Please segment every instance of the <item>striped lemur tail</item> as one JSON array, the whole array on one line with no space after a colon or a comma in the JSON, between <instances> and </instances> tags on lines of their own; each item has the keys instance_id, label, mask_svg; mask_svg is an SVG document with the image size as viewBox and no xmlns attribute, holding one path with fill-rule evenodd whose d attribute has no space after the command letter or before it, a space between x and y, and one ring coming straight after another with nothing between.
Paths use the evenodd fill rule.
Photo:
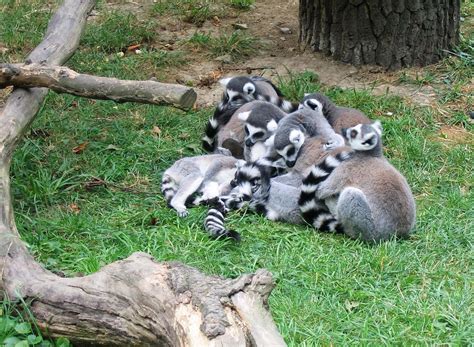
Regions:
<instances>
[{"instance_id":1,"label":"striped lemur tail","mask_svg":"<svg viewBox=\"0 0 474 347\"><path fill-rule=\"evenodd\" d=\"M329 211L324 202L316 198L315 194L320 184L325 181L335 168L337 168L342 162L351 157L351 152L343 151L334 156L330 155L325 158L321 163L314 165L307 177L303 179L303 184L301 188L301 194L298 202L304 220L315 228L325 232L343 233L343 227L333 215Z\"/></svg>"},{"instance_id":2,"label":"striped lemur tail","mask_svg":"<svg viewBox=\"0 0 474 347\"><path fill-rule=\"evenodd\" d=\"M167 175L164 175L162 179L161 190L162 193L166 200L169 206L178 189L178 187L176 183L172 177Z\"/></svg>"},{"instance_id":3,"label":"striped lemur tail","mask_svg":"<svg viewBox=\"0 0 474 347\"><path fill-rule=\"evenodd\" d=\"M240 234L235 231L226 229L224 224L225 222L225 217L229 209L226 206L224 202L221 197L217 197L207 202L211 206L209 210L205 219L204 224L205 230L209 233L211 237L219 239L222 238L230 238L236 241L240 241Z\"/></svg>"}]
</instances>

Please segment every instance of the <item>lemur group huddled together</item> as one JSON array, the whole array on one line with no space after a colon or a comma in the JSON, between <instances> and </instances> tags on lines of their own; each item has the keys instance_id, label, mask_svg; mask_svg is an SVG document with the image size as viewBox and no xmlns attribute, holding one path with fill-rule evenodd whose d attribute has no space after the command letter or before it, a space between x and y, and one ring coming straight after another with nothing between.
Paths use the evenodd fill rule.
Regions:
<instances>
[{"instance_id":1,"label":"lemur group huddled together","mask_svg":"<svg viewBox=\"0 0 474 347\"><path fill-rule=\"evenodd\" d=\"M226 229L225 217L228 212L246 206L270 219L302 224L307 223L319 231L344 233L350 237L369 242L377 242L396 237L407 237L415 226L415 202L407 181L384 157L382 146L382 127L380 121L373 121L356 109L336 106L329 98L319 93L306 94L299 104L286 101L279 89L268 79L255 76L239 76L220 80L225 89L222 99L207 125L203 139L203 148L212 154L180 159L164 173L162 181L162 192L169 205L182 217L187 215L187 206L206 204L211 206L203 224L211 236L241 239L238 232Z\"/></svg>"}]
</instances>

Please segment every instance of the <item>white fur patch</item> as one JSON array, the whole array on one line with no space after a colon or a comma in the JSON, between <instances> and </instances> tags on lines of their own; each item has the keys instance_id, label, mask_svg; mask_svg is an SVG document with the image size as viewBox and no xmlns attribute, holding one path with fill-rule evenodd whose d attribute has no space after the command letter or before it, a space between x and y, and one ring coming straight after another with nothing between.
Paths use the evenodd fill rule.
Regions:
<instances>
[{"instance_id":1,"label":"white fur patch","mask_svg":"<svg viewBox=\"0 0 474 347\"><path fill-rule=\"evenodd\" d=\"M341 162L339 160L332 156L328 156L326 159L326 164L330 167L335 168L339 166Z\"/></svg>"},{"instance_id":2,"label":"white fur patch","mask_svg":"<svg viewBox=\"0 0 474 347\"><path fill-rule=\"evenodd\" d=\"M206 135L206 136L203 137L202 140L210 144L214 143L213 142L213 139L212 139Z\"/></svg>"},{"instance_id":3,"label":"white fur patch","mask_svg":"<svg viewBox=\"0 0 474 347\"><path fill-rule=\"evenodd\" d=\"M318 185L314 185L310 184L310 185L303 184L301 187L301 191L305 193L311 193L315 192L315 191L318 187Z\"/></svg>"},{"instance_id":4,"label":"white fur patch","mask_svg":"<svg viewBox=\"0 0 474 347\"><path fill-rule=\"evenodd\" d=\"M243 86L243 90L246 94L250 95L254 93L256 89L254 84L249 82Z\"/></svg>"},{"instance_id":5,"label":"white fur patch","mask_svg":"<svg viewBox=\"0 0 474 347\"><path fill-rule=\"evenodd\" d=\"M251 111L246 111L248 112L242 112L238 114L238 118L244 122L247 121L248 118L251 113Z\"/></svg>"},{"instance_id":6,"label":"white fur patch","mask_svg":"<svg viewBox=\"0 0 474 347\"><path fill-rule=\"evenodd\" d=\"M376 120L376 121L372 123L372 125L375 130L378 134L380 136L382 135L382 131L383 131L381 122L379 121L381 120Z\"/></svg>"},{"instance_id":7,"label":"white fur patch","mask_svg":"<svg viewBox=\"0 0 474 347\"><path fill-rule=\"evenodd\" d=\"M260 142L256 142L252 147L251 149L250 160L251 162L255 162L260 159L265 157L267 153L267 148L264 143Z\"/></svg>"},{"instance_id":8,"label":"white fur patch","mask_svg":"<svg viewBox=\"0 0 474 347\"><path fill-rule=\"evenodd\" d=\"M283 100L282 104L282 108L286 111L290 111L294 108L293 107L292 103L286 100Z\"/></svg>"},{"instance_id":9,"label":"white fur patch","mask_svg":"<svg viewBox=\"0 0 474 347\"><path fill-rule=\"evenodd\" d=\"M328 220L333 218L331 214L327 213L321 213L313 223L313 226L316 228L320 228L323 223Z\"/></svg>"},{"instance_id":10,"label":"white fur patch","mask_svg":"<svg viewBox=\"0 0 474 347\"><path fill-rule=\"evenodd\" d=\"M279 216L279 214L275 211L271 209L268 209L267 214L266 212L266 217L271 220L274 221L278 220Z\"/></svg>"},{"instance_id":11,"label":"white fur patch","mask_svg":"<svg viewBox=\"0 0 474 347\"><path fill-rule=\"evenodd\" d=\"M229 77L227 78L223 78L219 80L219 83L224 87L226 87L229 82L232 78L233 77Z\"/></svg>"},{"instance_id":12,"label":"white fur patch","mask_svg":"<svg viewBox=\"0 0 474 347\"><path fill-rule=\"evenodd\" d=\"M267 130L272 132L276 131L278 127L278 123L274 120L272 120L267 123Z\"/></svg>"},{"instance_id":13,"label":"white fur patch","mask_svg":"<svg viewBox=\"0 0 474 347\"><path fill-rule=\"evenodd\" d=\"M275 135L273 135L269 137L265 142L265 146L269 147L273 147L274 145L274 143Z\"/></svg>"},{"instance_id":14,"label":"white fur patch","mask_svg":"<svg viewBox=\"0 0 474 347\"><path fill-rule=\"evenodd\" d=\"M213 128L217 128L218 126L218 122L215 118L211 118L210 117L209 122Z\"/></svg>"},{"instance_id":15,"label":"white fur patch","mask_svg":"<svg viewBox=\"0 0 474 347\"><path fill-rule=\"evenodd\" d=\"M299 130L295 129L290 132L289 137L290 142L295 143L293 144L299 143L304 136L304 134Z\"/></svg>"},{"instance_id":16,"label":"white fur patch","mask_svg":"<svg viewBox=\"0 0 474 347\"><path fill-rule=\"evenodd\" d=\"M251 177L260 177L260 171L255 167L247 166L245 166L240 169L240 172L242 172Z\"/></svg>"},{"instance_id":17,"label":"white fur patch","mask_svg":"<svg viewBox=\"0 0 474 347\"><path fill-rule=\"evenodd\" d=\"M317 177L324 177L328 175L328 173L317 166L315 166L311 171L312 174Z\"/></svg>"},{"instance_id":18,"label":"white fur patch","mask_svg":"<svg viewBox=\"0 0 474 347\"><path fill-rule=\"evenodd\" d=\"M314 209L318 207L318 206L314 200L313 200L306 202L304 205L300 206L300 210L304 213Z\"/></svg>"},{"instance_id":19,"label":"white fur patch","mask_svg":"<svg viewBox=\"0 0 474 347\"><path fill-rule=\"evenodd\" d=\"M231 89L227 89L227 94L230 100L231 100L236 96L240 94L241 94L241 92L232 90Z\"/></svg>"}]
</instances>

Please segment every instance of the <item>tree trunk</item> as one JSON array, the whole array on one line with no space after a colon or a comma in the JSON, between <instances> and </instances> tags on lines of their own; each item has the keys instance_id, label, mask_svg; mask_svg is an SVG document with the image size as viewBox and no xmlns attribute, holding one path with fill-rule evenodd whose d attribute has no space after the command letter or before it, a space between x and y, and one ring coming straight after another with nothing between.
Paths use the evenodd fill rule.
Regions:
<instances>
[{"instance_id":1,"label":"tree trunk","mask_svg":"<svg viewBox=\"0 0 474 347\"><path fill-rule=\"evenodd\" d=\"M46 88L18 89L13 91L0 114L0 289L11 299L32 299L31 310L44 334L50 336L65 336L78 345L175 346L285 346L266 307L266 301L273 287L271 275L266 269L231 280L204 275L197 270L179 263L156 263L148 254L136 253L124 260L116 262L89 276L77 278L62 278L42 268L30 255L20 239L15 224L11 200L9 172L13 151L37 113L48 91ZM65 0L51 20L44 40L28 57L29 62L61 65L72 55L77 46L89 12L95 4L95 0Z\"/></svg>"},{"instance_id":2,"label":"tree trunk","mask_svg":"<svg viewBox=\"0 0 474 347\"><path fill-rule=\"evenodd\" d=\"M174 84L167 84L154 81L143 81L121 80L114 78L100 77L78 73L64 66L50 66L42 64L0 64L0 88L12 85L23 88L40 87L45 87L60 93L67 93L79 96L100 99L106 99L118 102L136 102L160 105L169 105L185 109L191 108L196 100L197 94L192 88Z\"/></svg>"},{"instance_id":3,"label":"tree trunk","mask_svg":"<svg viewBox=\"0 0 474 347\"><path fill-rule=\"evenodd\" d=\"M337 60L355 65L368 64L376 64L392 70L408 66L423 66L437 62L447 55L445 50L451 49L458 43L459 35L460 11L460 0L300 0L299 16L300 20L300 42L315 51L320 51L331 56Z\"/></svg>"}]
</instances>

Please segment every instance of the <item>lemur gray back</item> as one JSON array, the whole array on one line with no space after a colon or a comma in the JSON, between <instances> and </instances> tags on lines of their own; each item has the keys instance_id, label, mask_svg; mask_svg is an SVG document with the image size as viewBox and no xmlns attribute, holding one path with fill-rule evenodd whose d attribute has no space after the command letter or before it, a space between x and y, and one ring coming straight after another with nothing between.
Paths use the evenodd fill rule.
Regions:
<instances>
[{"instance_id":1,"label":"lemur gray back","mask_svg":"<svg viewBox=\"0 0 474 347\"><path fill-rule=\"evenodd\" d=\"M300 108L306 108L313 109L322 105L322 110L323 114L327 119L329 123L337 133L341 133L341 129L351 127L360 124L370 124L371 120L363 113L357 109L337 106L326 96L320 93L313 93L311 94L306 94L300 104Z\"/></svg>"}]
</instances>

